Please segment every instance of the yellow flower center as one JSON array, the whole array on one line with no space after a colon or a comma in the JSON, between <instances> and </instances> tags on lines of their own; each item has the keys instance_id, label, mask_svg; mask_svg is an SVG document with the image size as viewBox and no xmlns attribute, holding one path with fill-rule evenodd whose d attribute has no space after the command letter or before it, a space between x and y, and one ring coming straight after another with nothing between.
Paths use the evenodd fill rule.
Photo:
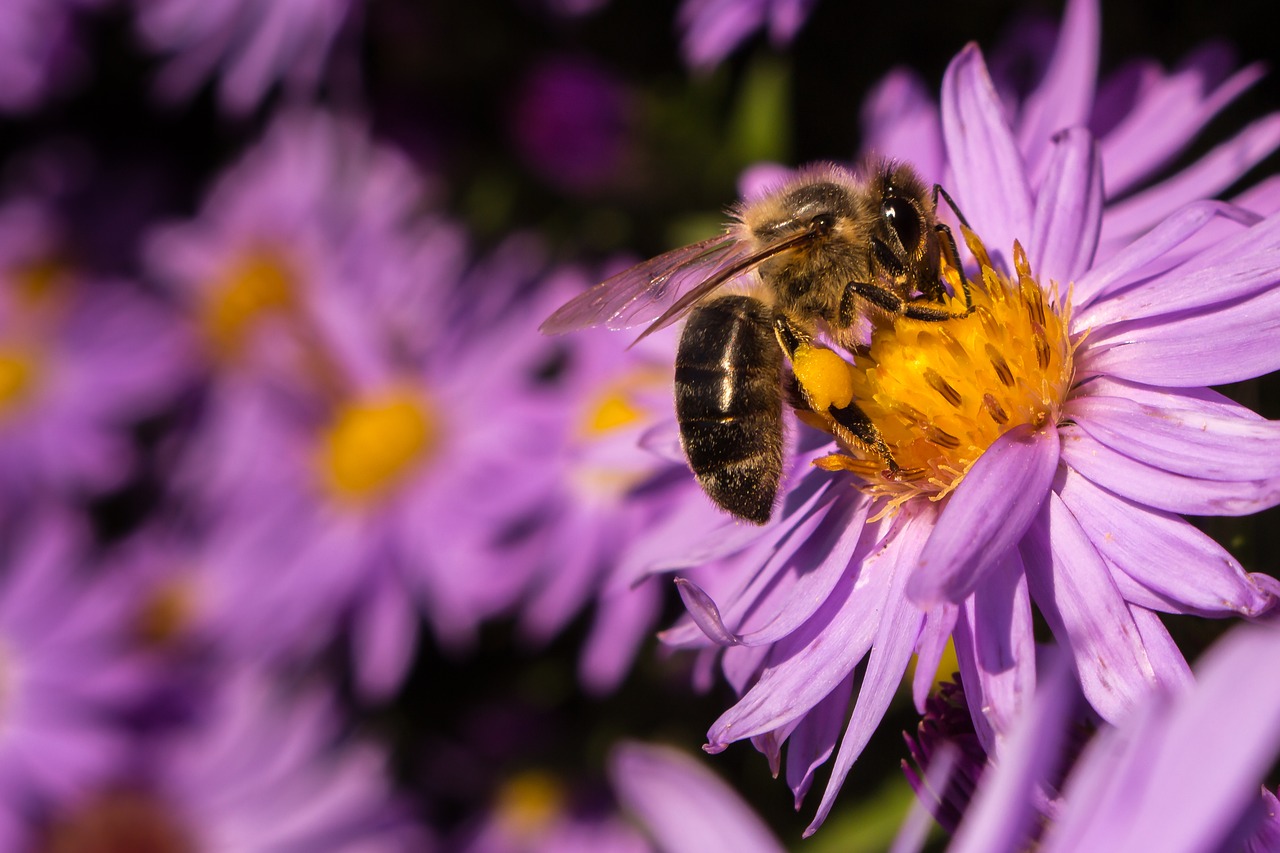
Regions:
<instances>
[{"instance_id":1,"label":"yellow flower center","mask_svg":"<svg viewBox=\"0 0 1280 853\"><path fill-rule=\"evenodd\" d=\"M350 402L340 408L322 438L320 463L325 484L333 496L349 502L366 502L384 494L429 456L439 441L439 426L422 395L411 390L401 389L364 399Z\"/></svg>"},{"instance_id":2,"label":"yellow flower center","mask_svg":"<svg viewBox=\"0 0 1280 853\"><path fill-rule=\"evenodd\" d=\"M995 269L979 238L966 231L966 238L980 268L972 282L973 312L942 323L900 319L874 331L869 349L850 364L826 349L798 355L793 365L797 378L817 401L854 401L878 429L900 470L890 476L885 461L855 440L842 444L843 451L817 461L822 468L855 472L863 481L865 492L887 499L886 513L917 495L939 500L951 492L982 453L1003 433L1023 423L1037 428L1057 422L1072 382L1075 342L1069 334L1070 305L1058 303L1055 284L1047 295L1035 279L1021 246L1014 244L1015 279ZM800 414L805 421L838 435L829 415ZM959 292L959 275L953 268L943 267L954 292ZM958 313L965 307L959 298L948 298L948 306Z\"/></svg>"},{"instance_id":3,"label":"yellow flower center","mask_svg":"<svg viewBox=\"0 0 1280 853\"><path fill-rule=\"evenodd\" d=\"M31 394L38 375L38 367L33 354L26 350L15 347L0 345L0 415L18 408Z\"/></svg>"},{"instance_id":4,"label":"yellow flower center","mask_svg":"<svg viewBox=\"0 0 1280 853\"><path fill-rule=\"evenodd\" d=\"M138 642L150 648L163 648L181 639L189 628L195 615L198 601L196 585L189 577L181 576L167 579L157 584L144 599L135 615L134 634Z\"/></svg>"},{"instance_id":5,"label":"yellow flower center","mask_svg":"<svg viewBox=\"0 0 1280 853\"><path fill-rule=\"evenodd\" d=\"M89 853L112 850L147 851L151 853L195 853L197 844L170 806L151 796L139 791L120 789L101 792L77 804L67 813L57 818L34 849L58 853Z\"/></svg>"},{"instance_id":6,"label":"yellow flower center","mask_svg":"<svg viewBox=\"0 0 1280 853\"><path fill-rule=\"evenodd\" d=\"M7 275L21 304L29 308L38 309L54 305L65 292L71 276L71 271L67 264L53 257L38 257L15 266L7 271Z\"/></svg>"},{"instance_id":7,"label":"yellow flower center","mask_svg":"<svg viewBox=\"0 0 1280 853\"><path fill-rule=\"evenodd\" d=\"M517 838L528 839L536 838L553 822L563 809L565 794L559 781L550 774L542 771L530 770L515 775L506 781L497 794L495 809L496 819L507 831Z\"/></svg>"},{"instance_id":8,"label":"yellow flower center","mask_svg":"<svg viewBox=\"0 0 1280 853\"><path fill-rule=\"evenodd\" d=\"M295 278L283 259L269 252L257 250L247 253L230 266L212 288L201 309L200 319L205 335L216 355L225 358L233 357L240 352L254 325L267 316L283 314L292 309L294 302Z\"/></svg>"}]
</instances>

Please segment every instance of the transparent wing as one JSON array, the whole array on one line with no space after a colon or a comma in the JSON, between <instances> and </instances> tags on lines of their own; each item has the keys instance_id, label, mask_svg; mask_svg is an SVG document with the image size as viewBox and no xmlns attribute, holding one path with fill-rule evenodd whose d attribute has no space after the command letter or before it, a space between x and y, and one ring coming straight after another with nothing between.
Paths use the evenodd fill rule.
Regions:
<instances>
[{"instance_id":1,"label":"transparent wing","mask_svg":"<svg viewBox=\"0 0 1280 853\"><path fill-rule=\"evenodd\" d=\"M730 233L669 251L617 274L577 296L555 311L539 328L545 334L554 335L600 325L617 330L652 322L687 291L716 278L721 271L735 267L750 255L746 244Z\"/></svg>"}]
</instances>

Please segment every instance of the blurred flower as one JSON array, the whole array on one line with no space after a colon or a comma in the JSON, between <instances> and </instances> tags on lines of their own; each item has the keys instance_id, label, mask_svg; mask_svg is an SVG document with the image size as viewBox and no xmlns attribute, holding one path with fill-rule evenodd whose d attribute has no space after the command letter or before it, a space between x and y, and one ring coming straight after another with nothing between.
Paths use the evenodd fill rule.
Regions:
<instances>
[{"instance_id":1,"label":"blurred flower","mask_svg":"<svg viewBox=\"0 0 1280 853\"><path fill-rule=\"evenodd\" d=\"M276 82L283 82L289 95L296 98L312 95L323 77L332 47L344 27L357 25L363 5L359 0L274 0L268 4L245 0L136 0L137 27L143 40L150 49L171 57L157 80L161 93L172 98L186 97L212 76L220 77L218 93L221 106L231 114L251 111Z\"/></svg>"},{"instance_id":2,"label":"blurred flower","mask_svg":"<svg viewBox=\"0 0 1280 853\"><path fill-rule=\"evenodd\" d=\"M312 693L286 698L280 689L245 669L220 680L214 694L204 698L199 716L180 728L151 734L130 762L117 764L117 777L52 814L45 830L44 849L338 850L343 849L402 851L430 849L426 838L412 824L390 788L384 757L370 747L339 741L341 727L333 705L322 694Z\"/></svg>"},{"instance_id":3,"label":"blurred flower","mask_svg":"<svg viewBox=\"0 0 1280 853\"><path fill-rule=\"evenodd\" d=\"M467 853L535 853L539 851L606 851L610 853L642 853L659 850L668 853L757 853L780 853L783 849L766 825L729 785L692 757L668 747L624 741L614 746L609 757L609 779L616 803L598 795L586 801L556 776L531 770L512 776L499 792L489 818L458 846ZM637 826L621 817L619 807L636 820Z\"/></svg>"},{"instance_id":4,"label":"blurred flower","mask_svg":"<svg viewBox=\"0 0 1280 853\"><path fill-rule=\"evenodd\" d=\"M75 37L75 18L82 10L101 5L103 0L8 0L0 6L0 112L24 112L37 108L46 97L76 72L83 61Z\"/></svg>"},{"instance_id":5,"label":"blurred flower","mask_svg":"<svg viewBox=\"0 0 1280 853\"><path fill-rule=\"evenodd\" d=\"M7 850L25 849L25 836L35 815L85 792L120 767L128 748L118 722L146 683L146 673L127 656L127 647L112 639L110 603L89 578L87 531L66 512L52 507L29 506L25 513L6 513L0 533L0 686L2 709L0 729L0 847Z\"/></svg>"},{"instance_id":6,"label":"blurred flower","mask_svg":"<svg viewBox=\"0 0 1280 853\"><path fill-rule=\"evenodd\" d=\"M0 471L0 506L27 502L33 494L48 492L89 497L119 486L132 471L135 454L129 430L158 411L192 375L189 342L169 311L128 282L99 279L75 269L59 242L51 213L35 201L12 201L0 209Z\"/></svg>"},{"instance_id":7,"label":"blurred flower","mask_svg":"<svg viewBox=\"0 0 1280 853\"><path fill-rule=\"evenodd\" d=\"M530 573L500 546L522 519L534 513L558 476L551 466L557 407L531 377L536 356L546 350L521 299L544 265L540 248L531 240L514 238L485 258L474 262L458 229L422 211L428 185L397 153L371 142L355 124L315 115L288 115L218 183L196 222L159 230L149 253L155 270L190 298L212 357L214 382L203 420L183 454L178 485L210 520L240 525L248 547L233 560L260 585L247 607L259 625L272 628L274 612L293 614L282 622L292 654L313 653L349 626L360 692L382 698L398 686L415 652L421 610L444 643L467 643L479 619L512 608Z\"/></svg>"},{"instance_id":8,"label":"blurred flower","mask_svg":"<svg viewBox=\"0 0 1280 853\"><path fill-rule=\"evenodd\" d=\"M677 14L678 27L682 32L682 52L687 63L694 68L706 69L717 65L743 41L759 29L767 27L770 40L777 48L790 42L807 19L816 0L684 0Z\"/></svg>"},{"instance_id":9,"label":"blurred flower","mask_svg":"<svg viewBox=\"0 0 1280 853\"><path fill-rule=\"evenodd\" d=\"M1053 853L1147 849L1167 851L1219 850L1273 850L1280 831L1276 797L1259 783L1280 754L1280 691L1274 679L1258 677L1258 663L1280 657L1280 633L1274 625L1234 629L1198 662L1196 684L1182 694L1159 691L1146 695L1126 720L1098 731L1062 784L1053 783L1054 768L1063 761L1064 724L1078 705L1065 670L1047 680L1014 730L1006 750L986 774L949 850L994 853L1030 848Z\"/></svg>"},{"instance_id":10,"label":"blurred flower","mask_svg":"<svg viewBox=\"0 0 1280 853\"><path fill-rule=\"evenodd\" d=\"M1205 387L1257 376L1280 367L1280 350L1265 330L1280 322L1275 254L1280 243L1280 219L1221 202L1193 202L1100 262L1094 253L1112 209L1104 208L1100 150L1089 131L1046 113L1042 136L1025 134L1040 160L1026 158L975 46L953 59L943 83L941 124L949 186L973 229L975 314L944 326L904 322L879 330L854 367L842 361L794 367L800 383L845 388L876 424L907 476L882 478L883 463L851 447L819 461L823 470L854 472L861 487L817 470L797 478L776 519L749 548L722 561L708 588L680 583L691 618L664 636L673 644L723 650L722 668L743 698L710 728L709 750L751 737L778 769L782 743L790 739L786 774L798 800L841 739L830 781L810 832L824 819L849 769L883 716L913 652L919 655L914 694L921 707L947 639L953 636L977 734L992 754L1035 683L1032 601L1075 662L1087 698L1105 720L1118 720L1150 690L1185 686L1189 669L1155 612L1257 616L1275 605L1280 583L1264 575L1248 575L1225 550L1177 515L1246 514L1280 503L1279 427ZM1086 59L1070 36L1054 62L1073 67ZM847 727L844 719L855 667L868 658ZM1068 10L1068 32L1092 9L1079 1ZM1045 105L1076 103L1059 92ZM1066 85L1061 75L1049 73L1045 85Z\"/></svg>"},{"instance_id":11,"label":"blurred flower","mask_svg":"<svg viewBox=\"0 0 1280 853\"><path fill-rule=\"evenodd\" d=\"M554 58L535 66L517 90L510 116L511 133L518 151L536 172L558 187L577 192L590 192L616 180L624 168L633 134L632 97L627 88L603 68L584 60Z\"/></svg>"}]
</instances>

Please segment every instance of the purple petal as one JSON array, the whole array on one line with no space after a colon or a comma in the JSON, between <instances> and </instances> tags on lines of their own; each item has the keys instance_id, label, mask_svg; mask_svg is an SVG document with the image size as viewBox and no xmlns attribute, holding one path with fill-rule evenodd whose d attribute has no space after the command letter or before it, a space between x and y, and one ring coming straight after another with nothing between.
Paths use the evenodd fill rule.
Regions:
<instances>
[{"instance_id":1,"label":"purple petal","mask_svg":"<svg viewBox=\"0 0 1280 853\"><path fill-rule=\"evenodd\" d=\"M1002 853L1025 849L1025 842L1038 815L1029 793L1054 775L1058 766L1066 723L1076 706L1076 691L1065 662L1066 655L1059 655L1057 662L1035 695L1031 710L1019 720L1002 755L1000 763L991 770L970 806L948 850L952 853Z\"/></svg>"},{"instance_id":2,"label":"purple petal","mask_svg":"<svg viewBox=\"0 0 1280 853\"><path fill-rule=\"evenodd\" d=\"M1077 357L1077 376L1082 378L1095 373L1165 387L1219 385L1260 376L1280 368L1280 348L1274 344L1280 328L1280 288L1275 288L1212 310L1111 325L1090 335Z\"/></svg>"},{"instance_id":3,"label":"purple petal","mask_svg":"<svg viewBox=\"0 0 1280 853\"><path fill-rule=\"evenodd\" d=\"M1027 98L1019 118L1018 139L1020 149L1025 153L1030 174L1039 175L1049 154L1048 143L1061 129L1086 125L1092 108L1097 72L1099 44L1099 12L1097 0L1072 0L1067 5L1054 53L1039 85Z\"/></svg>"},{"instance_id":4,"label":"purple petal","mask_svg":"<svg viewBox=\"0 0 1280 853\"><path fill-rule=\"evenodd\" d=\"M1224 417L1201 406L1182 405L1183 401L1171 394L1167 404L1160 406L1148 405L1118 397L1089 396L1072 399L1066 408L1066 415L1099 442L1142 463L1171 472L1199 478L1230 481L1280 477L1280 423L1264 420Z\"/></svg>"},{"instance_id":5,"label":"purple petal","mask_svg":"<svg viewBox=\"0 0 1280 853\"><path fill-rule=\"evenodd\" d=\"M1145 608L1131 604L1130 611L1140 632L1143 645L1161 686L1169 695L1175 695L1189 689L1194 682L1190 667L1182 653L1157 614Z\"/></svg>"},{"instance_id":6,"label":"purple petal","mask_svg":"<svg viewBox=\"0 0 1280 853\"><path fill-rule=\"evenodd\" d=\"M1150 278L1108 299L1094 302L1091 308L1073 319L1074 328L1097 328L1110 324L1222 304L1243 297L1253 296L1280 281L1276 258L1280 251L1280 215L1272 215L1205 249L1176 268ZM1231 212L1231 208L1224 205L1220 212Z\"/></svg>"},{"instance_id":7,"label":"purple petal","mask_svg":"<svg viewBox=\"0 0 1280 853\"><path fill-rule=\"evenodd\" d=\"M725 627L718 608L713 600L697 586L685 578L677 577L675 583L687 610L695 623L708 637L721 646L731 646L740 644L739 638Z\"/></svg>"},{"instance_id":8,"label":"purple petal","mask_svg":"<svg viewBox=\"0 0 1280 853\"><path fill-rule=\"evenodd\" d=\"M917 647L912 687L913 701L918 712L924 714L926 700L936 679L949 677L954 673L938 671L958 618L958 608L948 602L936 606L926 614Z\"/></svg>"},{"instance_id":9,"label":"purple petal","mask_svg":"<svg viewBox=\"0 0 1280 853\"><path fill-rule=\"evenodd\" d=\"M417 636L418 615L401 588L385 580L373 584L371 598L356 610L352 638L359 692L366 698L384 699L400 685L410 665Z\"/></svg>"},{"instance_id":10,"label":"purple petal","mask_svg":"<svg viewBox=\"0 0 1280 853\"><path fill-rule=\"evenodd\" d=\"M967 700L978 729L978 734L989 755L998 755L1001 740L1011 731L1026 702L1035 690L1036 676L1035 642L1031 607L1026 578L1020 555L1012 549L993 569L986 580L963 605L956 633L956 648Z\"/></svg>"},{"instance_id":11,"label":"purple petal","mask_svg":"<svg viewBox=\"0 0 1280 853\"><path fill-rule=\"evenodd\" d=\"M1025 239L1030 233L1032 218L1031 194L1020 154L979 48L971 42L953 59L944 76L941 103L944 140L956 183L953 194L968 220L983 238L993 257L1009 257L1015 239Z\"/></svg>"},{"instance_id":12,"label":"purple petal","mask_svg":"<svg viewBox=\"0 0 1280 853\"><path fill-rule=\"evenodd\" d=\"M1083 127L1071 127L1055 137L1046 177L1037 195L1028 249L1032 267L1042 282L1055 281L1063 285L1073 281L1090 267L1098 241L1103 202L1101 162L1093 136Z\"/></svg>"},{"instance_id":13,"label":"purple petal","mask_svg":"<svg viewBox=\"0 0 1280 853\"><path fill-rule=\"evenodd\" d=\"M672 853L700 853L711 850L740 851L744 853L782 853L783 849L762 820L725 782L693 758L670 748L626 742L614 748L609 759L610 782L622 806L637 816L662 850Z\"/></svg>"},{"instance_id":14,"label":"purple petal","mask_svg":"<svg viewBox=\"0 0 1280 853\"><path fill-rule=\"evenodd\" d=\"M814 818L803 834L810 837L825 820L848 773L881 721L902 679L919 635L924 613L906 598L904 591L923 538L914 528L927 527L931 514L918 514L909 518L905 509L899 517L904 525L894 557L893 577L881 615L866 669L850 719L832 768L831 775Z\"/></svg>"},{"instance_id":15,"label":"purple petal","mask_svg":"<svg viewBox=\"0 0 1280 853\"><path fill-rule=\"evenodd\" d=\"M864 100L861 115L863 149L864 153L897 158L913 164L927 183L935 183L942 179L945 167L945 156L938 108L930 87L926 87L920 77L909 69L898 68L891 71L873 87Z\"/></svg>"},{"instance_id":16,"label":"purple petal","mask_svg":"<svg viewBox=\"0 0 1280 853\"><path fill-rule=\"evenodd\" d=\"M1134 99L1119 124L1100 136L1106 170L1106 191L1108 197L1117 197L1152 175L1171 160L1192 141L1201 128L1226 105L1259 80L1267 72L1260 62L1242 69L1224 82L1206 98L1200 100L1207 82L1205 69L1193 67L1198 59L1201 63L1218 61L1219 57L1194 57L1189 66L1166 78L1160 79ZM1188 110L1187 105L1196 102L1194 108Z\"/></svg>"},{"instance_id":17,"label":"purple petal","mask_svg":"<svg viewBox=\"0 0 1280 853\"><path fill-rule=\"evenodd\" d=\"M1280 480L1268 479L1245 482L1230 482L1196 479L1153 468L1105 446L1073 424L1059 429L1062 439L1062 460L1070 467L1104 488L1140 504L1166 511L1192 515L1246 515L1280 503Z\"/></svg>"},{"instance_id":18,"label":"purple petal","mask_svg":"<svg viewBox=\"0 0 1280 853\"><path fill-rule=\"evenodd\" d=\"M829 759L834 750L845 723L849 701L852 695L854 678L851 672L841 684L816 705L800 720L788 742L787 753L786 780L794 795L795 808L799 809L813 781L816 770Z\"/></svg>"},{"instance_id":19,"label":"purple petal","mask_svg":"<svg viewBox=\"0 0 1280 853\"><path fill-rule=\"evenodd\" d=\"M1185 206L1166 218L1158 225L1076 280L1072 293L1077 312L1074 321L1075 328L1088 328L1096 324L1095 315L1083 309L1110 293L1138 280L1158 273L1174 263L1172 251L1218 217L1246 225L1255 225L1262 217L1242 207L1219 201L1198 201ZM1167 266L1159 265L1168 258Z\"/></svg>"},{"instance_id":20,"label":"purple petal","mask_svg":"<svg viewBox=\"0 0 1280 853\"><path fill-rule=\"evenodd\" d=\"M1063 797L1069 803L1079 800L1089 808L1071 808L1047 839L1045 851L1093 849L1100 843L1113 849L1216 850L1259 791L1259 786L1280 747L1280 679L1261 677L1261 667L1280 658L1280 633L1273 627L1246 627L1235 630L1200 660L1195 688L1168 707L1144 715L1114 736L1097 741L1085 754Z\"/></svg>"},{"instance_id":21,"label":"purple petal","mask_svg":"<svg viewBox=\"0 0 1280 853\"><path fill-rule=\"evenodd\" d=\"M925 608L941 601L961 602L980 584L987 569L1021 539L1049 490L1059 455L1057 430L1053 427L1037 430L1023 424L1001 435L975 462L945 504L908 587L908 596Z\"/></svg>"},{"instance_id":22,"label":"purple petal","mask_svg":"<svg viewBox=\"0 0 1280 853\"><path fill-rule=\"evenodd\" d=\"M707 735L710 750L723 749L728 743L776 730L810 710L844 680L870 648L891 583L897 572L899 552L906 547L913 555L919 546L910 547L910 539L925 535L918 524L903 527L901 514L887 529L888 535L878 540L871 537L858 548L850 567L812 618L792 634L774 644L770 662L750 690L713 724Z\"/></svg>"},{"instance_id":23,"label":"purple petal","mask_svg":"<svg viewBox=\"0 0 1280 853\"><path fill-rule=\"evenodd\" d=\"M1070 647L1086 698L1105 720L1119 720L1158 683L1142 643L1141 634L1108 571L1089 538L1058 495L1051 493L1040 516L1035 520L1021 546L1030 593L1056 637Z\"/></svg>"},{"instance_id":24,"label":"purple petal","mask_svg":"<svg viewBox=\"0 0 1280 853\"><path fill-rule=\"evenodd\" d=\"M1140 506L1102 489L1078 472L1068 469L1061 481L1058 493L1097 550L1108 563L1157 596L1177 603L1187 612L1215 615L1234 612L1243 615L1258 615L1273 604L1271 597L1262 593L1238 563L1222 546L1180 517Z\"/></svg>"},{"instance_id":25,"label":"purple petal","mask_svg":"<svg viewBox=\"0 0 1280 853\"><path fill-rule=\"evenodd\" d=\"M1229 187L1280 145L1280 114L1273 114L1252 123L1235 137L1215 148L1191 166L1178 172L1175 176L1109 206L1103 225L1103 239L1109 239L1144 232L1160 221L1169 211L1191 202L1213 196Z\"/></svg>"},{"instance_id":26,"label":"purple petal","mask_svg":"<svg viewBox=\"0 0 1280 853\"><path fill-rule=\"evenodd\" d=\"M585 642L578 668L579 678L585 690L594 695L606 694L615 689L627 674L642 643L649 637L662 609L662 597L657 583L645 583L638 587L604 596L598 603L591 630Z\"/></svg>"}]
</instances>

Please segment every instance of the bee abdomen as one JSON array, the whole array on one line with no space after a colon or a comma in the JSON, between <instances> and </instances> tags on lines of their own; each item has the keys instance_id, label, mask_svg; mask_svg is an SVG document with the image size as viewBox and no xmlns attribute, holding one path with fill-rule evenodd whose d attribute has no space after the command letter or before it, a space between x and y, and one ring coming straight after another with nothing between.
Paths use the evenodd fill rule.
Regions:
<instances>
[{"instance_id":1,"label":"bee abdomen","mask_svg":"<svg viewBox=\"0 0 1280 853\"><path fill-rule=\"evenodd\" d=\"M761 525L768 521L780 481L782 461L781 376L783 355L774 335L771 310L759 300L745 296L723 296L691 311L682 335L676 359L675 391L677 415L684 452L702 488L719 506L740 517Z\"/></svg>"}]
</instances>

